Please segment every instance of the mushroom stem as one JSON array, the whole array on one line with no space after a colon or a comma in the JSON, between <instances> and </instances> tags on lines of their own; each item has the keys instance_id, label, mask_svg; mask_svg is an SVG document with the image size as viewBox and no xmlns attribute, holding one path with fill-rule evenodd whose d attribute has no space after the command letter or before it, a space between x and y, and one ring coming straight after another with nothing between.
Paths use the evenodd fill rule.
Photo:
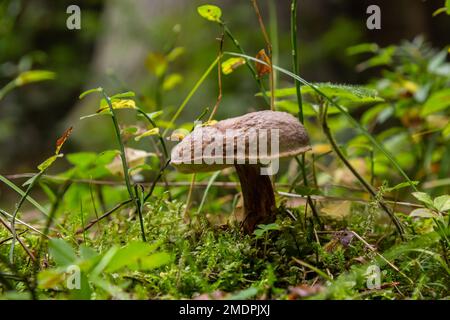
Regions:
<instances>
[{"instance_id":1,"label":"mushroom stem","mask_svg":"<svg viewBox=\"0 0 450 320\"><path fill-rule=\"evenodd\" d=\"M235 165L236 170L239 177L241 186L244 203L244 218L242 222L242 227L247 234L251 234L255 229L258 224L265 224L273 222L275 219L275 199L271 181L269 176L260 174L260 165L241 164L243 165Z\"/></svg>"}]
</instances>

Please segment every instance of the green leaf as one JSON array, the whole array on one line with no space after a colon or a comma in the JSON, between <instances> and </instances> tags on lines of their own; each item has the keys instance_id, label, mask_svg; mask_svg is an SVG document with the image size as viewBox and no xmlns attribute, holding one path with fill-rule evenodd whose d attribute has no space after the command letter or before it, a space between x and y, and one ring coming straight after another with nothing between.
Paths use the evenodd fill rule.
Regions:
<instances>
[{"instance_id":1,"label":"green leaf","mask_svg":"<svg viewBox=\"0 0 450 320\"><path fill-rule=\"evenodd\" d=\"M145 65L150 72L158 77L162 76L166 71L168 66L168 63L167 59L163 54L151 52L147 56L147 57L145 61Z\"/></svg>"},{"instance_id":2,"label":"green leaf","mask_svg":"<svg viewBox=\"0 0 450 320\"><path fill-rule=\"evenodd\" d=\"M436 216L437 215L430 210L425 208L419 208L412 211L409 216L412 217L428 218L432 218Z\"/></svg>"},{"instance_id":3,"label":"green leaf","mask_svg":"<svg viewBox=\"0 0 450 320\"><path fill-rule=\"evenodd\" d=\"M212 5L203 5L199 7L198 6L197 10L200 15L201 16L206 19L210 21L221 23L220 19L222 15L222 11L221 10L218 6Z\"/></svg>"},{"instance_id":4,"label":"green leaf","mask_svg":"<svg viewBox=\"0 0 450 320\"><path fill-rule=\"evenodd\" d=\"M152 167L150 165L143 163L145 164L138 165L131 168L130 167L128 171L130 175L134 174L143 170L148 170L148 171L152 170Z\"/></svg>"},{"instance_id":5,"label":"green leaf","mask_svg":"<svg viewBox=\"0 0 450 320\"><path fill-rule=\"evenodd\" d=\"M185 52L185 48L183 47L176 47L166 56L167 60L167 61L171 62L175 60Z\"/></svg>"},{"instance_id":6,"label":"green leaf","mask_svg":"<svg viewBox=\"0 0 450 320\"><path fill-rule=\"evenodd\" d=\"M422 203L427 204L431 206L434 206L433 200L431 198L427 193L421 192L413 192L412 195L417 199L422 202Z\"/></svg>"},{"instance_id":7,"label":"green leaf","mask_svg":"<svg viewBox=\"0 0 450 320\"><path fill-rule=\"evenodd\" d=\"M279 225L275 223L270 223L272 224L265 224L267 225L262 224L258 225L258 230L257 228L254 232L254 235L258 238L262 237L265 233L275 230L280 230L280 226Z\"/></svg>"},{"instance_id":8,"label":"green leaf","mask_svg":"<svg viewBox=\"0 0 450 320\"><path fill-rule=\"evenodd\" d=\"M427 100L421 111L421 116L426 116L433 113L439 112L444 110L450 106L450 88L449 88L442 90L435 93Z\"/></svg>"},{"instance_id":9,"label":"green leaf","mask_svg":"<svg viewBox=\"0 0 450 320\"><path fill-rule=\"evenodd\" d=\"M103 89L99 87L99 88L90 89L80 94L79 99L83 99L86 96L92 93L99 92L103 91L101 90Z\"/></svg>"},{"instance_id":10,"label":"green leaf","mask_svg":"<svg viewBox=\"0 0 450 320\"><path fill-rule=\"evenodd\" d=\"M138 141L143 138L148 136L159 135L159 128L155 127L157 128L153 128L135 137L135 141Z\"/></svg>"},{"instance_id":11,"label":"green leaf","mask_svg":"<svg viewBox=\"0 0 450 320\"><path fill-rule=\"evenodd\" d=\"M251 287L233 294L227 299L232 300L242 300L249 299L253 297L258 294L258 289L254 287Z\"/></svg>"},{"instance_id":12,"label":"green leaf","mask_svg":"<svg viewBox=\"0 0 450 320\"><path fill-rule=\"evenodd\" d=\"M450 136L450 124L449 122L446 126L446 127L443 128L442 135L445 139L446 138Z\"/></svg>"},{"instance_id":13,"label":"green leaf","mask_svg":"<svg viewBox=\"0 0 450 320\"><path fill-rule=\"evenodd\" d=\"M86 168L93 163L94 163L97 157L97 154L93 152L77 152L79 153L74 153L66 155L66 159L67 159L69 163L73 164L75 166L82 168Z\"/></svg>"},{"instance_id":14,"label":"green leaf","mask_svg":"<svg viewBox=\"0 0 450 320\"><path fill-rule=\"evenodd\" d=\"M173 257L169 254L165 252L159 252L149 256L138 259L135 264L130 265L130 269L139 270L143 270L141 271L154 269L167 264L171 262Z\"/></svg>"},{"instance_id":15,"label":"green leaf","mask_svg":"<svg viewBox=\"0 0 450 320\"><path fill-rule=\"evenodd\" d=\"M150 119L154 120L155 119L164 113L162 112L164 111L158 111L154 112L147 114L150 118Z\"/></svg>"},{"instance_id":16,"label":"green leaf","mask_svg":"<svg viewBox=\"0 0 450 320\"><path fill-rule=\"evenodd\" d=\"M435 208L440 212L445 212L449 210L450 210L450 196L448 195L443 195L435 198L433 203Z\"/></svg>"},{"instance_id":17,"label":"green leaf","mask_svg":"<svg viewBox=\"0 0 450 320\"><path fill-rule=\"evenodd\" d=\"M163 83L162 88L164 91L168 91L173 89L173 88L183 82L183 78L180 74L176 73L175 74L171 74L166 77Z\"/></svg>"},{"instance_id":18,"label":"green leaf","mask_svg":"<svg viewBox=\"0 0 450 320\"><path fill-rule=\"evenodd\" d=\"M136 262L137 260L142 259L158 248L161 242L157 242L153 244L150 244L142 242L131 242L126 246L118 250L114 256L109 263L106 269L107 272L113 272L118 270L126 266L129 266Z\"/></svg>"},{"instance_id":19,"label":"green leaf","mask_svg":"<svg viewBox=\"0 0 450 320\"><path fill-rule=\"evenodd\" d=\"M357 66L358 71L363 71L369 68L377 67L380 66L389 65L392 63L394 54L395 54L396 48L395 46L390 46L379 50L378 54L364 62L363 62Z\"/></svg>"},{"instance_id":20,"label":"green leaf","mask_svg":"<svg viewBox=\"0 0 450 320\"><path fill-rule=\"evenodd\" d=\"M49 239L49 250L50 254L55 261L57 265L62 267L70 265L75 263L77 259L76 253L70 244L61 239Z\"/></svg>"},{"instance_id":21,"label":"green leaf","mask_svg":"<svg viewBox=\"0 0 450 320\"><path fill-rule=\"evenodd\" d=\"M337 99L341 102L349 102L355 104L364 104L385 101L379 96L377 91L360 86L344 85L325 83L315 83L314 86L331 98ZM277 89L275 92L275 97L284 97L296 95L296 88L294 87L289 88ZM303 95L309 95L314 97L318 96L317 92L309 86L302 86L301 91ZM258 97L263 94L257 93ZM268 96L272 93L266 92Z\"/></svg>"},{"instance_id":22,"label":"green leaf","mask_svg":"<svg viewBox=\"0 0 450 320\"><path fill-rule=\"evenodd\" d=\"M350 55L355 55L363 53L375 53L379 48L377 44L375 43L363 43L347 48L347 54Z\"/></svg>"},{"instance_id":23,"label":"green leaf","mask_svg":"<svg viewBox=\"0 0 450 320\"><path fill-rule=\"evenodd\" d=\"M111 100L118 99L127 99L135 97L135 93L131 91L126 92L122 93L121 93L114 95L110 97Z\"/></svg>"},{"instance_id":24,"label":"green leaf","mask_svg":"<svg viewBox=\"0 0 450 320\"><path fill-rule=\"evenodd\" d=\"M50 71L44 70L30 70L32 71L27 71L23 72L15 79L15 83L17 86L21 86L29 83L42 81L47 80L51 80L55 79L56 75L55 73Z\"/></svg>"},{"instance_id":25,"label":"green leaf","mask_svg":"<svg viewBox=\"0 0 450 320\"><path fill-rule=\"evenodd\" d=\"M46 160L37 167L39 171L44 171L53 164L56 159L64 156L62 155L64 154L56 154Z\"/></svg>"},{"instance_id":26,"label":"green leaf","mask_svg":"<svg viewBox=\"0 0 450 320\"><path fill-rule=\"evenodd\" d=\"M80 244L80 255L81 259L86 260L90 260L98 257L99 255L94 249L82 244L81 246Z\"/></svg>"}]
</instances>

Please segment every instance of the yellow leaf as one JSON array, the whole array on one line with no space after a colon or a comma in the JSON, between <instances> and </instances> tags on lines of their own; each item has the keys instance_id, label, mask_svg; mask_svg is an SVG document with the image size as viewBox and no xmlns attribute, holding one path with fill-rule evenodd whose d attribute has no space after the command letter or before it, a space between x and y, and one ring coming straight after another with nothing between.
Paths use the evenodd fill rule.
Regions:
<instances>
[{"instance_id":1,"label":"yellow leaf","mask_svg":"<svg viewBox=\"0 0 450 320\"><path fill-rule=\"evenodd\" d=\"M184 139L189 133L189 131L184 129L177 129L175 130L174 130L169 138L170 141L180 141Z\"/></svg>"},{"instance_id":2,"label":"yellow leaf","mask_svg":"<svg viewBox=\"0 0 450 320\"><path fill-rule=\"evenodd\" d=\"M201 124L203 125L201 125L202 127L211 126L217 123L219 121L215 120L210 120L208 121L207 121Z\"/></svg>"},{"instance_id":3,"label":"yellow leaf","mask_svg":"<svg viewBox=\"0 0 450 320\"><path fill-rule=\"evenodd\" d=\"M149 53L145 61L145 65L149 71L159 77L160 76L164 74L167 69L168 64L166 58L163 54L150 52L152 53Z\"/></svg>"},{"instance_id":4,"label":"yellow leaf","mask_svg":"<svg viewBox=\"0 0 450 320\"><path fill-rule=\"evenodd\" d=\"M316 144L312 146L312 152L315 154L321 154L326 153L330 151L331 151L331 146L328 144Z\"/></svg>"},{"instance_id":5,"label":"yellow leaf","mask_svg":"<svg viewBox=\"0 0 450 320\"><path fill-rule=\"evenodd\" d=\"M222 12L220 8L214 5L203 5L199 7L198 6L197 10L200 15L201 16L206 19L210 21L218 22L220 23L221 22L220 17L221 19Z\"/></svg>"},{"instance_id":6,"label":"yellow leaf","mask_svg":"<svg viewBox=\"0 0 450 320\"><path fill-rule=\"evenodd\" d=\"M153 128L135 137L135 141L138 141L144 137L156 135L160 134L159 133L159 128Z\"/></svg>"},{"instance_id":7,"label":"yellow leaf","mask_svg":"<svg viewBox=\"0 0 450 320\"><path fill-rule=\"evenodd\" d=\"M53 164L54 161L58 158L62 157L64 155L62 154L56 154L51 157L47 159L38 166L38 170L40 171L44 171Z\"/></svg>"},{"instance_id":8,"label":"yellow leaf","mask_svg":"<svg viewBox=\"0 0 450 320\"><path fill-rule=\"evenodd\" d=\"M134 100L128 99L113 99L111 102L113 110L114 109L136 109L136 104ZM97 113L101 113L109 110L109 105L106 105L97 110Z\"/></svg>"},{"instance_id":9,"label":"yellow leaf","mask_svg":"<svg viewBox=\"0 0 450 320\"><path fill-rule=\"evenodd\" d=\"M240 66L246 63L245 59L240 57L234 57L228 59L221 64L223 74L227 75L231 73L235 70Z\"/></svg>"},{"instance_id":10,"label":"yellow leaf","mask_svg":"<svg viewBox=\"0 0 450 320\"><path fill-rule=\"evenodd\" d=\"M164 91L167 91L172 89L183 81L183 77L180 74L176 73L175 74L171 74L165 78L164 82L162 87Z\"/></svg>"}]
</instances>

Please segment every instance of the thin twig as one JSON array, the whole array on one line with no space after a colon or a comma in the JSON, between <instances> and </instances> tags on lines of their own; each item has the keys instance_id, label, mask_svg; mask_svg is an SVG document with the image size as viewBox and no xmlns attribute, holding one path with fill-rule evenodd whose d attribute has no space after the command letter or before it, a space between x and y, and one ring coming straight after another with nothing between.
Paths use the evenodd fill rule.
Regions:
<instances>
[{"instance_id":1,"label":"thin twig","mask_svg":"<svg viewBox=\"0 0 450 320\"><path fill-rule=\"evenodd\" d=\"M114 206L114 207L102 215L98 218L91 221L85 226L82 228L76 231L76 234L80 234L88 230L94 225L100 221L107 217L122 207L128 204L133 201L132 199L128 199L128 200L123 201Z\"/></svg>"},{"instance_id":2,"label":"thin twig","mask_svg":"<svg viewBox=\"0 0 450 320\"><path fill-rule=\"evenodd\" d=\"M354 231L350 231L353 235L365 245L370 251L374 253L378 256L384 261L392 268L404 277L410 281L410 283L414 283L412 279L411 279L406 275L397 267L388 260L381 254L377 252L378 251Z\"/></svg>"},{"instance_id":3,"label":"thin twig","mask_svg":"<svg viewBox=\"0 0 450 320\"><path fill-rule=\"evenodd\" d=\"M12 241L15 238L23 248L32 261L35 261L36 259L32 252L29 249L24 243L19 236L15 230L14 229L14 234L12 228L9 226L8 225L6 221L4 221L0 216L0 223L13 235L11 238Z\"/></svg>"}]
</instances>

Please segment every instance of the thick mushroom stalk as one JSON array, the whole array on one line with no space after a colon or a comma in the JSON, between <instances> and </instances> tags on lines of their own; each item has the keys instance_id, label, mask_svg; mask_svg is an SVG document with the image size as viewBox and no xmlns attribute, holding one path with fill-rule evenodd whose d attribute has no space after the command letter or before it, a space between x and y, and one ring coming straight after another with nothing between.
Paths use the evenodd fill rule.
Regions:
<instances>
[{"instance_id":1,"label":"thick mushroom stalk","mask_svg":"<svg viewBox=\"0 0 450 320\"><path fill-rule=\"evenodd\" d=\"M271 180L268 175L261 175L260 170L260 166L245 164L243 165L235 165L236 171L239 177L244 204L244 218L242 222L242 228L246 233L251 234L255 229L258 224L267 224L275 221L275 209L276 209L274 193Z\"/></svg>"},{"instance_id":2,"label":"thick mushroom stalk","mask_svg":"<svg viewBox=\"0 0 450 320\"><path fill-rule=\"evenodd\" d=\"M276 206L273 187L267 169L262 167L280 159L295 156L311 149L308 136L302 124L293 116L285 112L261 111L247 114L243 116L220 121L211 126L199 126L174 147L171 154L171 163L178 171L186 173L205 172L220 170L228 167L235 166L240 181L244 203L244 215L242 226L246 233L252 233L258 224L266 224L275 221Z\"/></svg>"}]
</instances>

